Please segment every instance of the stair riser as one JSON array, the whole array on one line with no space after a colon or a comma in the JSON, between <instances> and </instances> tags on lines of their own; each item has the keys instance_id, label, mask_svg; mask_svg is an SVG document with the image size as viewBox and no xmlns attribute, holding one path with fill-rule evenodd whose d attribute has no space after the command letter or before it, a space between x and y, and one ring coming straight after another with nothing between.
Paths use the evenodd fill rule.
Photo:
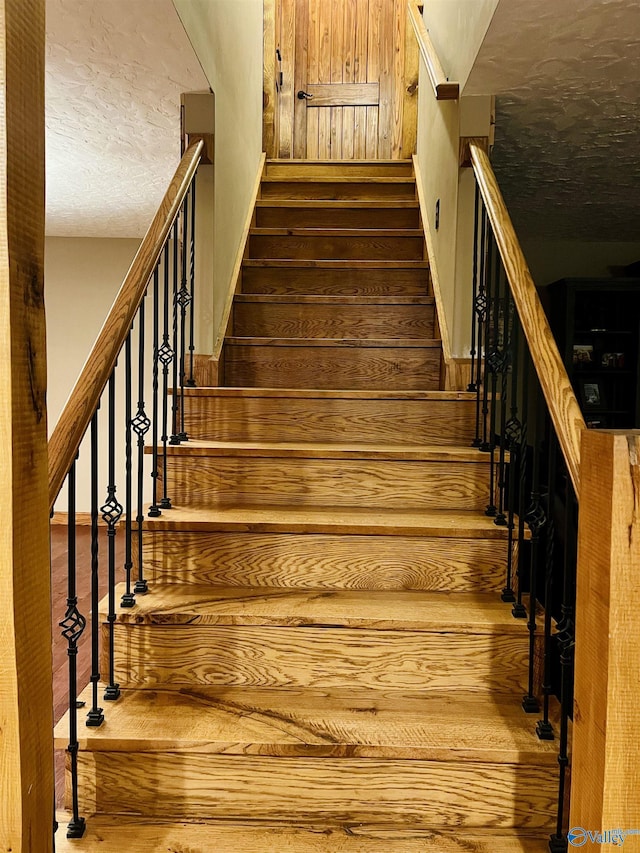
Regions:
<instances>
[{"instance_id":1,"label":"stair riser","mask_svg":"<svg viewBox=\"0 0 640 853\"><path fill-rule=\"evenodd\" d=\"M356 269L291 268L245 267L242 273L242 287L244 293L302 294L311 295L344 295L377 296L395 295L404 296L422 296L428 293L428 270Z\"/></svg>"},{"instance_id":2,"label":"stair riser","mask_svg":"<svg viewBox=\"0 0 640 853\"><path fill-rule=\"evenodd\" d=\"M413 177L413 165L410 160L400 161L371 161L363 163L347 162L336 163L331 161L315 162L305 162L290 160L285 162L267 162L265 169L265 175L271 179L279 178L283 180L302 177L309 178L318 177L325 178L335 176L336 180L361 177L372 181L377 177Z\"/></svg>"},{"instance_id":3,"label":"stair riser","mask_svg":"<svg viewBox=\"0 0 640 853\"><path fill-rule=\"evenodd\" d=\"M261 198L286 198L338 200L359 199L406 199L415 200L416 194L415 183L411 181L396 183L378 183L373 180L365 180L346 183L338 181L334 182L323 182L303 181L292 183L285 181L277 181L263 182L261 186Z\"/></svg>"},{"instance_id":4,"label":"stair riser","mask_svg":"<svg viewBox=\"0 0 640 853\"><path fill-rule=\"evenodd\" d=\"M281 259L342 259L365 260L422 260L424 255L424 241L423 237L347 236L321 236L251 235L249 243L249 257L253 259L262 258Z\"/></svg>"},{"instance_id":5,"label":"stair riser","mask_svg":"<svg viewBox=\"0 0 640 853\"><path fill-rule=\"evenodd\" d=\"M322 347L254 345L250 346L226 342L224 349L225 363L224 384L229 387L298 388L370 390L437 390L440 385L441 351L439 347L396 348L392 347Z\"/></svg>"},{"instance_id":6,"label":"stair riser","mask_svg":"<svg viewBox=\"0 0 640 853\"><path fill-rule=\"evenodd\" d=\"M488 466L481 455L477 463L377 460L278 458L170 456L167 461L169 491L176 505L197 508L213 508L226 505L243 506L275 505L364 507L368 508L484 510L488 501ZM165 472L160 464L160 484Z\"/></svg>"},{"instance_id":7,"label":"stair riser","mask_svg":"<svg viewBox=\"0 0 640 853\"><path fill-rule=\"evenodd\" d=\"M267 227L370 228L419 228L419 211L415 208L327 208L317 209L305 207L296 208L288 207L265 207L256 209L256 226Z\"/></svg>"},{"instance_id":8,"label":"stair riser","mask_svg":"<svg viewBox=\"0 0 640 853\"><path fill-rule=\"evenodd\" d=\"M382 338L419 338L432 339L434 335L434 310L432 306L356 305L331 305L250 303L235 302L234 307L234 335L241 336L295 338L347 338L351 339Z\"/></svg>"},{"instance_id":9,"label":"stair riser","mask_svg":"<svg viewBox=\"0 0 640 853\"><path fill-rule=\"evenodd\" d=\"M241 397L185 397L185 426L190 437L196 439L247 442L279 441L333 443L388 443L396 445L454 445L469 446L473 440L475 427L475 403L464 400L436 400L334 399L318 397L313 399Z\"/></svg>"},{"instance_id":10,"label":"stair riser","mask_svg":"<svg viewBox=\"0 0 640 853\"><path fill-rule=\"evenodd\" d=\"M454 689L471 689L518 693L525 690L527 654L527 640L524 634L482 634L379 630L315 626L285 627L263 625L137 625L115 623L115 680L123 687L146 687L191 685L272 687L277 688L337 688L358 687L389 690ZM108 672L106 624L103 628L103 672Z\"/></svg>"},{"instance_id":11,"label":"stair riser","mask_svg":"<svg viewBox=\"0 0 640 853\"><path fill-rule=\"evenodd\" d=\"M319 589L469 591L481 592L498 591L504 586L506 543L499 541L397 536L342 536L303 534L200 532L145 532L143 550L146 576L151 583L188 583L227 586Z\"/></svg>"},{"instance_id":12,"label":"stair riser","mask_svg":"<svg viewBox=\"0 0 640 853\"><path fill-rule=\"evenodd\" d=\"M82 813L140 814L159 818L263 820L317 824L320 814L325 822L363 823L436 827L546 828L553 811L557 785L553 768L540 769L476 763L464 765L448 762L277 758L203 755L139 754L133 759L127 752L79 754L79 769Z\"/></svg>"}]
</instances>

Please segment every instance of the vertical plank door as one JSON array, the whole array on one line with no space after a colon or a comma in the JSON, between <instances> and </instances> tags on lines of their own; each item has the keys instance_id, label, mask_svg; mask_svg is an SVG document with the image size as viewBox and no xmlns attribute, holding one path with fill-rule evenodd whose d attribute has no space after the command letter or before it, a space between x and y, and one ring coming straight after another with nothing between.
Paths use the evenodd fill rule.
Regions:
<instances>
[{"instance_id":1,"label":"vertical plank door","mask_svg":"<svg viewBox=\"0 0 640 853\"><path fill-rule=\"evenodd\" d=\"M405 56L416 56L405 52L406 4L398 0L278 0L276 35L277 48L282 56L283 80L278 97L279 129L276 156L280 158L312 159L398 159L410 157L416 141L402 129L408 97L414 96L415 86L407 91L408 81L417 75L417 69L406 68Z\"/></svg>"}]
</instances>

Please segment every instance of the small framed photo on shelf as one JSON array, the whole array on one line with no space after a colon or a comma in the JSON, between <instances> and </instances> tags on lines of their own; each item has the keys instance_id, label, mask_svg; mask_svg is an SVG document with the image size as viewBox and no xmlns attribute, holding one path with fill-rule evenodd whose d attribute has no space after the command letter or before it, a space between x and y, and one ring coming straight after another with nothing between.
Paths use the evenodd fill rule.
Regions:
<instances>
[{"instance_id":1,"label":"small framed photo on shelf","mask_svg":"<svg viewBox=\"0 0 640 853\"><path fill-rule=\"evenodd\" d=\"M605 403L603 391L599 382L595 381L585 381L580 379L580 391L583 404L586 410L593 410L605 408Z\"/></svg>"},{"instance_id":2,"label":"small framed photo on shelf","mask_svg":"<svg viewBox=\"0 0 640 853\"><path fill-rule=\"evenodd\" d=\"M573 346L573 364L577 367L592 367L594 358L593 347L592 345L585 345L579 344Z\"/></svg>"},{"instance_id":3,"label":"small framed photo on shelf","mask_svg":"<svg viewBox=\"0 0 640 853\"><path fill-rule=\"evenodd\" d=\"M625 360L625 356L623 352L606 352L602 354L601 361L601 366L606 369L620 369L624 368Z\"/></svg>"}]
</instances>

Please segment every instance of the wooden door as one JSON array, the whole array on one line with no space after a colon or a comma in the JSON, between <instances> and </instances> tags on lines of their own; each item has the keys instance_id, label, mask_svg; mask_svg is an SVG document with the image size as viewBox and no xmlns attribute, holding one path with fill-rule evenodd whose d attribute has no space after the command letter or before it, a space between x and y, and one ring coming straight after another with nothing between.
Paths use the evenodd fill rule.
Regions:
<instances>
[{"instance_id":1,"label":"wooden door","mask_svg":"<svg viewBox=\"0 0 640 853\"><path fill-rule=\"evenodd\" d=\"M273 154L280 158L315 159L397 159L410 157L414 150L417 70L417 53L407 41L406 0L277 0L272 28L275 39L275 69L277 82L274 107L264 112L272 117Z\"/></svg>"}]
</instances>

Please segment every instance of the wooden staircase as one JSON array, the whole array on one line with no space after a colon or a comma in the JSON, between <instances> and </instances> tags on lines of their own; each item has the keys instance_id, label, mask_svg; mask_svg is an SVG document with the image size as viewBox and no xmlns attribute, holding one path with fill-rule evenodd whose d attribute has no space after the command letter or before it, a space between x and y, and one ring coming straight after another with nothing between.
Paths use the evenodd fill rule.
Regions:
<instances>
[{"instance_id":1,"label":"wooden staircase","mask_svg":"<svg viewBox=\"0 0 640 853\"><path fill-rule=\"evenodd\" d=\"M557 768L555 745L536 739L533 720L520 707L527 675L527 628L500 599L506 560L506 531L486 517L488 458L471 447L475 409L470 393L440 390L440 346L413 178L408 162L326 164L268 163L223 358L222 387L186 389L187 443L170 449L166 473L175 508L148 522L143 551L151 591L130 610L119 610L115 627L116 677L124 691L99 729L81 727L79 763L81 811L90 817L84 840L59 840L57 850L317 853L532 853L545 850L555 811ZM63 723L57 746L67 746Z\"/></svg>"}]
</instances>

